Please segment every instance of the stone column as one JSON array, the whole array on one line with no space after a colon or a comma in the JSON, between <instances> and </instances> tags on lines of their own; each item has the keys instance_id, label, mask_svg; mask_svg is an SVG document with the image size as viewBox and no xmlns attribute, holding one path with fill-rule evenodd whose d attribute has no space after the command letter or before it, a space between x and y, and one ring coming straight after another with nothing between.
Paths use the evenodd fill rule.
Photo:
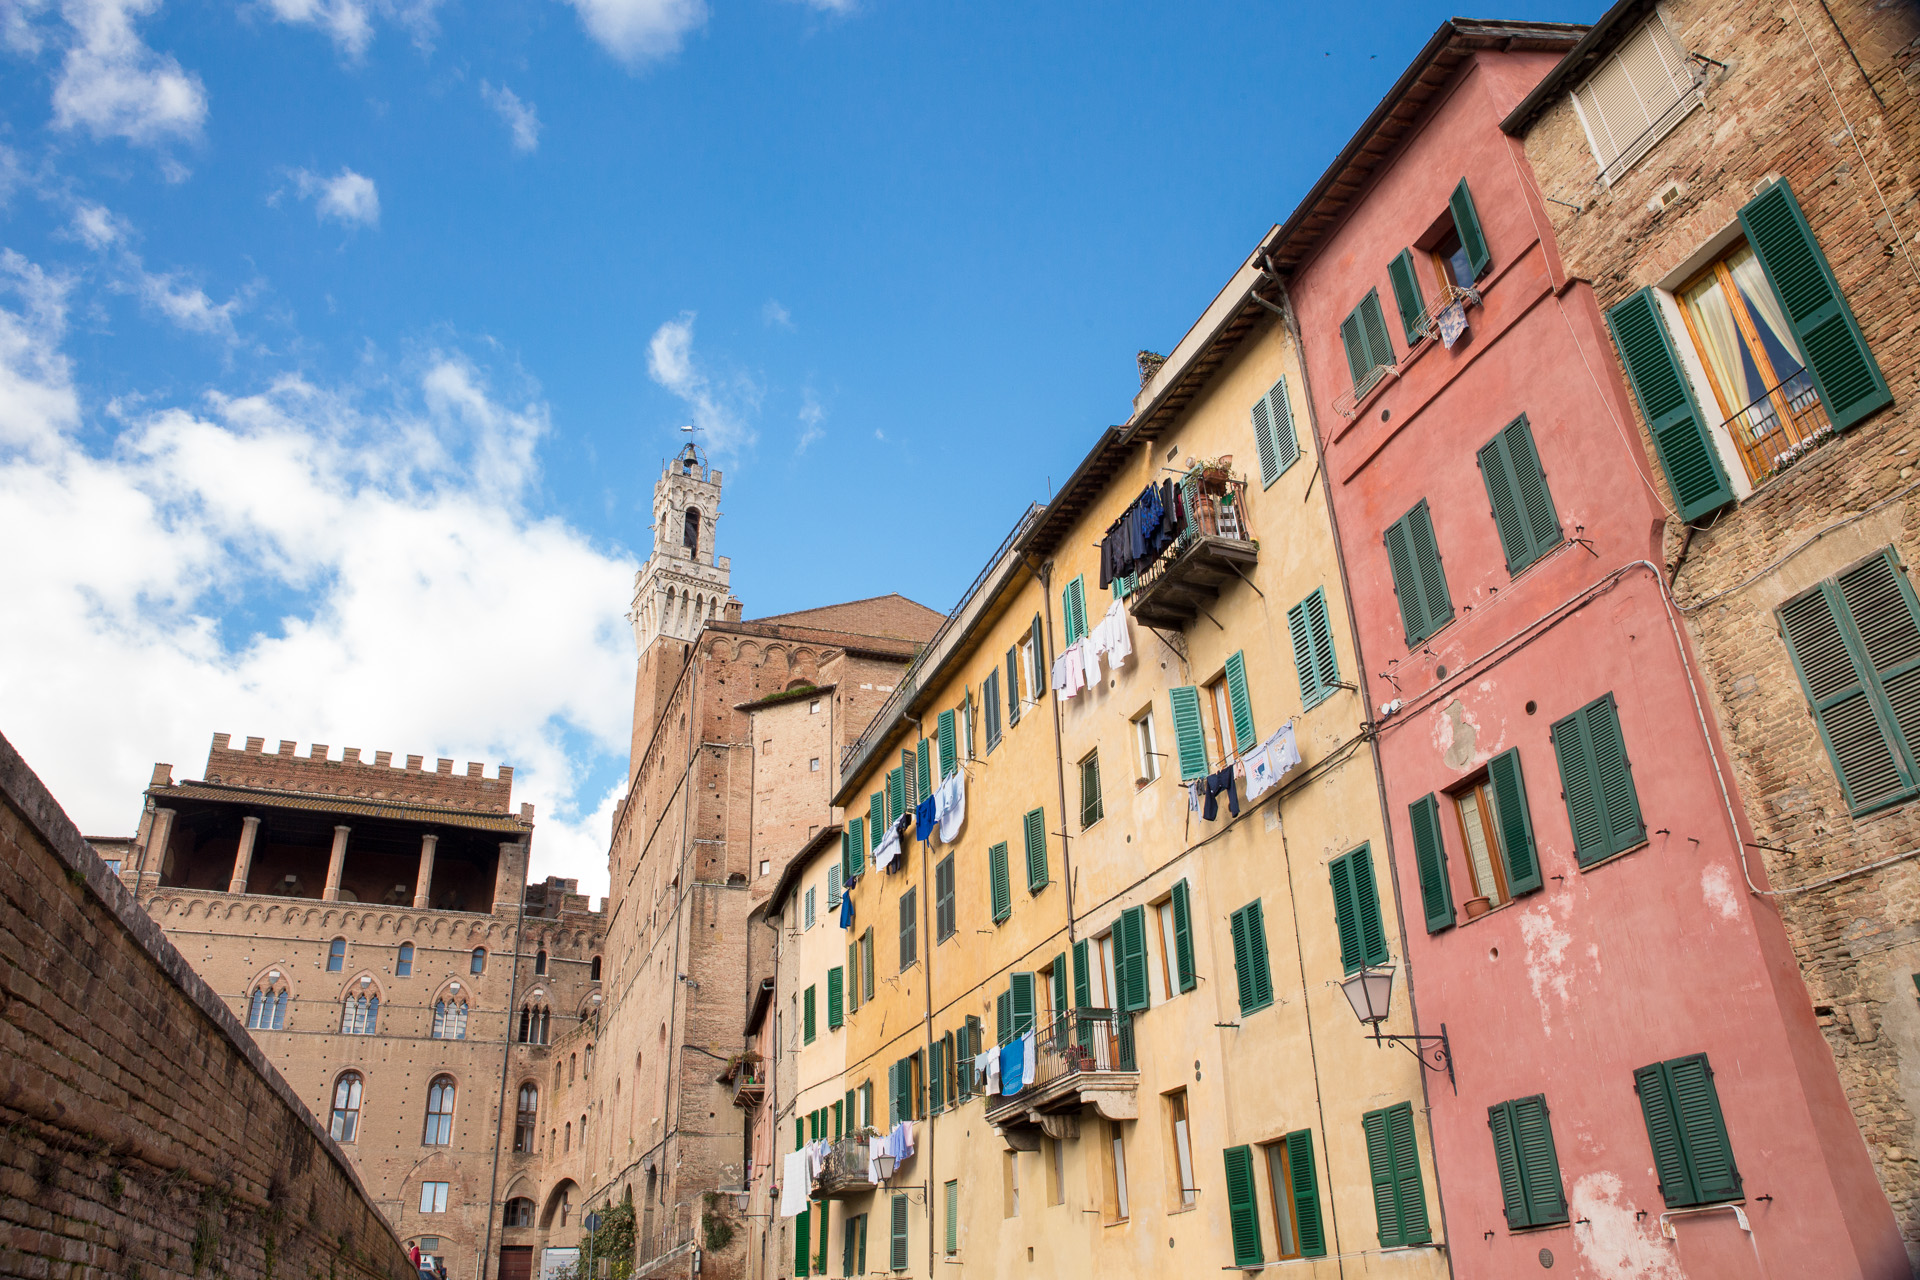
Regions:
<instances>
[{"instance_id":1,"label":"stone column","mask_svg":"<svg viewBox=\"0 0 1920 1280\"><path fill-rule=\"evenodd\" d=\"M250 871L251 860L261 819L250 815L243 818L243 827L239 842L228 892L235 894L245 893Z\"/></svg>"},{"instance_id":2,"label":"stone column","mask_svg":"<svg viewBox=\"0 0 1920 1280\"><path fill-rule=\"evenodd\" d=\"M138 878L138 888L157 887L163 877L173 822L177 812L169 808L155 808L146 847L143 853Z\"/></svg>"},{"instance_id":3,"label":"stone column","mask_svg":"<svg viewBox=\"0 0 1920 1280\"><path fill-rule=\"evenodd\" d=\"M334 839L331 850L329 867L323 897L327 901L338 901L340 888L344 867L344 859L350 827L344 825L336 825L334 829Z\"/></svg>"},{"instance_id":4,"label":"stone column","mask_svg":"<svg viewBox=\"0 0 1920 1280\"><path fill-rule=\"evenodd\" d=\"M430 890L437 840L437 835L431 833L423 835L413 906L416 909L425 909L429 906Z\"/></svg>"}]
</instances>

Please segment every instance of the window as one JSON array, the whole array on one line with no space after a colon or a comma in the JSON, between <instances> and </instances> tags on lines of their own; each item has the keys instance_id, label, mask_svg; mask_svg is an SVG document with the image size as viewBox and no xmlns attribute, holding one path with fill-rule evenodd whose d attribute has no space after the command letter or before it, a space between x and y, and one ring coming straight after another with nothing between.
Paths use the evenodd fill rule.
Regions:
<instances>
[{"instance_id":1,"label":"window","mask_svg":"<svg viewBox=\"0 0 1920 1280\"><path fill-rule=\"evenodd\" d=\"M803 1043L810 1044L816 1039L816 986L810 985L805 988L802 1001L803 1019Z\"/></svg>"},{"instance_id":2,"label":"window","mask_svg":"<svg viewBox=\"0 0 1920 1280\"><path fill-rule=\"evenodd\" d=\"M1027 812L1023 818L1023 827L1028 885L1030 893L1036 894L1048 885L1048 852L1043 808L1037 808Z\"/></svg>"},{"instance_id":3,"label":"window","mask_svg":"<svg viewBox=\"0 0 1920 1280\"><path fill-rule=\"evenodd\" d=\"M845 1218L843 1228L843 1275L849 1277L861 1275L866 1271L866 1235L867 1215L863 1213Z\"/></svg>"},{"instance_id":4,"label":"window","mask_svg":"<svg viewBox=\"0 0 1920 1280\"><path fill-rule=\"evenodd\" d=\"M983 687L983 704L985 723L986 750L990 752L997 746L1002 736L1001 721L1000 673L996 670L988 674Z\"/></svg>"},{"instance_id":5,"label":"window","mask_svg":"<svg viewBox=\"0 0 1920 1280\"><path fill-rule=\"evenodd\" d=\"M251 1030L279 1030L284 1029L288 998L288 990L279 983L279 976L273 973L264 984L255 987L250 997L247 1026Z\"/></svg>"},{"instance_id":6,"label":"window","mask_svg":"<svg viewBox=\"0 0 1920 1280\"><path fill-rule=\"evenodd\" d=\"M544 1044L549 1043L550 1009L542 1005L522 1004L516 1038L522 1043ZM459 1014L461 1021L461 1030L464 1031L465 1013ZM439 1009L436 1005L436 1026L439 1018Z\"/></svg>"},{"instance_id":7,"label":"window","mask_svg":"<svg viewBox=\"0 0 1920 1280\"><path fill-rule=\"evenodd\" d=\"M1561 529L1527 419L1524 413L1506 426L1478 451L1477 455L1509 573L1514 575L1563 542Z\"/></svg>"},{"instance_id":8,"label":"window","mask_svg":"<svg viewBox=\"0 0 1920 1280\"><path fill-rule=\"evenodd\" d=\"M514 1147L515 1153L532 1153L536 1145L538 1093L537 1087L530 1082L522 1085L518 1091Z\"/></svg>"},{"instance_id":9,"label":"window","mask_svg":"<svg viewBox=\"0 0 1920 1280\"><path fill-rule=\"evenodd\" d=\"M1229 691L1224 676L1206 685L1205 694L1209 715L1210 745L1212 758L1227 761L1233 753L1230 725L1233 719Z\"/></svg>"},{"instance_id":10,"label":"window","mask_svg":"<svg viewBox=\"0 0 1920 1280\"><path fill-rule=\"evenodd\" d=\"M816 921L816 893L815 888L810 886L805 891L803 898L803 929L811 929Z\"/></svg>"},{"instance_id":11,"label":"window","mask_svg":"<svg viewBox=\"0 0 1920 1280\"><path fill-rule=\"evenodd\" d=\"M339 1076L335 1086L331 1115L330 1134L337 1142L350 1143L355 1141L362 1102L363 1078L358 1072L348 1071Z\"/></svg>"},{"instance_id":12,"label":"window","mask_svg":"<svg viewBox=\"0 0 1920 1280\"><path fill-rule=\"evenodd\" d=\"M996 924L1002 923L1009 918L1011 911L1010 879L1008 863L1009 851L1006 841L991 845L988 851L993 918Z\"/></svg>"},{"instance_id":13,"label":"window","mask_svg":"<svg viewBox=\"0 0 1920 1280\"><path fill-rule=\"evenodd\" d=\"M571 1150L573 1131L572 1121L568 1121L563 1126L562 1149L563 1153Z\"/></svg>"},{"instance_id":14,"label":"window","mask_svg":"<svg viewBox=\"0 0 1920 1280\"><path fill-rule=\"evenodd\" d=\"M1179 686L1169 689L1170 707L1176 738L1181 781L1189 781L1203 777L1209 772L1208 755L1200 708L1199 692L1194 686Z\"/></svg>"},{"instance_id":15,"label":"window","mask_svg":"<svg viewBox=\"0 0 1920 1280\"><path fill-rule=\"evenodd\" d=\"M1641 1067L1635 1073L1635 1087L1640 1099L1661 1191L1669 1209L1740 1199L1743 1185L1735 1163L1707 1056L1698 1054Z\"/></svg>"},{"instance_id":16,"label":"window","mask_svg":"<svg viewBox=\"0 0 1920 1280\"><path fill-rule=\"evenodd\" d=\"M977 758L975 750L973 700L970 690L963 700L959 710L964 758L970 760Z\"/></svg>"},{"instance_id":17,"label":"window","mask_svg":"<svg viewBox=\"0 0 1920 1280\"><path fill-rule=\"evenodd\" d=\"M1609 693L1556 722L1551 730L1573 837L1575 858L1584 866L1643 844L1645 833L1613 695Z\"/></svg>"},{"instance_id":18,"label":"window","mask_svg":"<svg viewBox=\"0 0 1920 1280\"><path fill-rule=\"evenodd\" d=\"M814 757L809 759L809 772L818 772L820 769L820 758Z\"/></svg>"},{"instance_id":19,"label":"window","mask_svg":"<svg viewBox=\"0 0 1920 1280\"><path fill-rule=\"evenodd\" d=\"M1081 796L1081 820L1083 831L1099 821L1103 815L1098 757L1097 751L1087 755L1079 764Z\"/></svg>"},{"instance_id":20,"label":"window","mask_svg":"<svg viewBox=\"0 0 1920 1280\"><path fill-rule=\"evenodd\" d=\"M1431 1234L1415 1142L1411 1103L1404 1103L1365 1113L1363 1121L1373 1185L1379 1240L1382 1247L1397 1247L1430 1242Z\"/></svg>"},{"instance_id":21,"label":"window","mask_svg":"<svg viewBox=\"0 0 1920 1280\"><path fill-rule=\"evenodd\" d=\"M403 943L399 948L395 966L395 977L410 977L414 955L414 943Z\"/></svg>"},{"instance_id":22,"label":"window","mask_svg":"<svg viewBox=\"0 0 1920 1280\"><path fill-rule=\"evenodd\" d=\"M809 714L816 714L820 712L821 703L819 699L812 699L809 704Z\"/></svg>"},{"instance_id":23,"label":"window","mask_svg":"<svg viewBox=\"0 0 1920 1280\"><path fill-rule=\"evenodd\" d=\"M339 972L343 970L346 951L346 942L344 938L335 938L330 942L326 966L326 972Z\"/></svg>"},{"instance_id":24,"label":"window","mask_svg":"<svg viewBox=\"0 0 1920 1280\"><path fill-rule=\"evenodd\" d=\"M874 1128L875 1118L873 1102L873 1083L870 1079L863 1082L859 1090L860 1123L863 1127Z\"/></svg>"},{"instance_id":25,"label":"window","mask_svg":"<svg viewBox=\"0 0 1920 1280\"><path fill-rule=\"evenodd\" d=\"M1108 1167L1109 1221L1120 1221L1130 1218L1127 1168L1123 1124L1117 1121L1108 1121Z\"/></svg>"},{"instance_id":26,"label":"window","mask_svg":"<svg viewBox=\"0 0 1920 1280\"><path fill-rule=\"evenodd\" d=\"M466 1002L443 999L435 1002L431 1038L453 1040L464 1039L467 1024L468 1006Z\"/></svg>"},{"instance_id":27,"label":"window","mask_svg":"<svg viewBox=\"0 0 1920 1280\"><path fill-rule=\"evenodd\" d=\"M479 975L485 973L487 954L485 948L474 948L471 954L470 963L470 974Z\"/></svg>"},{"instance_id":28,"label":"window","mask_svg":"<svg viewBox=\"0 0 1920 1280\"><path fill-rule=\"evenodd\" d=\"M1263 487L1270 487L1301 455L1287 388L1287 381L1283 376L1253 407L1251 413Z\"/></svg>"},{"instance_id":29,"label":"window","mask_svg":"<svg viewBox=\"0 0 1920 1280\"><path fill-rule=\"evenodd\" d=\"M1344 971L1350 975L1364 966L1381 965L1388 961L1387 946L1369 846L1364 845L1336 858L1329 865L1336 922Z\"/></svg>"},{"instance_id":30,"label":"window","mask_svg":"<svg viewBox=\"0 0 1920 1280\"><path fill-rule=\"evenodd\" d=\"M1704 77L1696 79L1684 53L1657 14L1619 44L1587 81L1574 91L1573 100L1606 184L1611 185L1704 99Z\"/></svg>"},{"instance_id":31,"label":"window","mask_svg":"<svg viewBox=\"0 0 1920 1280\"><path fill-rule=\"evenodd\" d=\"M535 975L540 976L547 974L548 956L546 950L542 949L536 952L534 971Z\"/></svg>"},{"instance_id":32,"label":"window","mask_svg":"<svg viewBox=\"0 0 1920 1280\"><path fill-rule=\"evenodd\" d=\"M1288 610L1288 624L1304 709L1310 709L1326 699L1339 685L1339 675L1324 591L1322 587Z\"/></svg>"},{"instance_id":33,"label":"window","mask_svg":"<svg viewBox=\"0 0 1920 1280\"><path fill-rule=\"evenodd\" d=\"M447 1211L448 1192L450 1184L444 1181L422 1183L419 1212L424 1213L443 1213Z\"/></svg>"},{"instance_id":34,"label":"window","mask_svg":"<svg viewBox=\"0 0 1920 1280\"><path fill-rule=\"evenodd\" d=\"M1887 549L1787 602L1777 610L1782 630L1831 761L1852 811L1859 814L1909 796L1920 783L1920 749L1913 720L1895 713L1909 704L1920 660L1920 608L1892 549Z\"/></svg>"},{"instance_id":35,"label":"window","mask_svg":"<svg viewBox=\"0 0 1920 1280\"><path fill-rule=\"evenodd\" d=\"M873 930L870 926L861 937L860 949L862 1001L872 1001L874 992L874 939Z\"/></svg>"},{"instance_id":36,"label":"window","mask_svg":"<svg viewBox=\"0 0 1920 1280\"><path fill-rule=\"evenodd\" d=\"M1239 1010L1243 1016L1270 1006L1274 1001L1269 965L1269 953L1264 928L1264 917L1261 902L1257 899L1232 914L1231 927L1237 983Z\"/></svg>"},{"instance_id":37,"label":"window","mask_svg":"<svg viewBox=\"0 0 1920 1280\"><path fill-rule=\"evenodd\" d=\"M1194 1179L1186 1089L1166 1094L1167 1114L1171 1129L1176 1185L1174 1189L1182 1208L1192 1208L1196 1202L1198 1189Z\"/></svg>"},{"instance_id":38,"label":"window","mask_svg":"<svg viewBox=\"0 0 1920 1280\"><path fill-rule=\"evenodd\" d=\"M1003 1216L1009 1218L1018 1216L1020 1211L1020 1189L1018 1152L1008 1151L1003 1154Z\"/></svg>"},{"instance_id":39,"label":"window","mask_svg":"<svg viewBox=\"0 0 1920 1280\"><path fill-rule=\"evenodd\" d=\"M1156 967L1162 979L1163 999L1170 1000L1178 993L1193 990L1197 980L1192 946L1189 887L1185 879L1177 882L1169 896L1154 904L1153 911L1160 944L1160 964Z\"/></svg>"},{"instance_id":40,"label":"window","mask_svg":"<svg viewBox=\"0 0 1920 1280\"><path fill-rule=\"evenodd\" d=\"M956 934L955 874L954 855L950 853L935 866L936 918L936 942L943 942Z\"/></svg>"},{"instance_id":41,"label":"window","mask_svg":"<svg viewBox=\"0 0 1920 1280\"><path fill-rule=\"evenodd\" d=\"M899 950L900 970L904 971L915 963L917 958L917 887L906 889L899 899Z\"/></svg>"},{"instance_id":42,"label":"window","mask_svg":"<svg viewBox=\"0 0 1920 1280\"><path fill-rule=\"evenodd\" d=\"M507 1201L504 1209L502 1226L510 1228L533 1227L535 1220L535 1205L531 1199L524 1197L514 1197Z\"/></svg>"},{"instance_id":43,"label":"window","mask_svg":"<svg viewBox=\"0 0 1920 1280\"><path fill-rule=\"evenodd\" d=\"M1340 324L1340 335L1350 370L1355 400L1364 397L1380 380L1386 369L1394 365L1394 353L1387 334L1377 290L1371 290L1362 301Z\"/></svg>"},{"instance_id":44,"label":"window","mask_svg":"<svg viewBox=\"0 0 1920 1280\"><path fill-rule=\"evenodd\" d=\"M1276 1239L1276 1260L1325 1256L1326 1246L1317 1191L1311 1131L1303 1130L1290 1133L1283 1139L1264 1146Z\"/></svg>"},{"instance_id":45,"label":"window","mask_svg":"<svg viewBox=\"0 0 1920 1280\"><path fill-rule=\"evenodd\" d=\"M890 1268L895 1271L905 1270L909 1262L909 1220L908 1197L904 1194L896 1194L891 1197L891 1231Z\"/></svg>"},{"instance_id":46,"label":"window","mask_svg":"<svg viewBox=\"0 0 1920 1280\"><path fill-rule=\"evenodd\" d=\"M683 546L690 551L697 551L700 533L701 514L697 509L689 507L684 514Z\"/></svg>"},{"instance_id":47,"label":"window","mask_svg":"<svg viewBox=\"0 0 1920 1280\"><path fill-rule=\"evenodd\" d=\"M423 1145L447 1145L451 1144L452 1126L455 1097L455 1084L451 1077L439 1076L432 1081L429 1089L427 1110L423 1141Z\"/></svg>"},{"instance_id":48,"label":"window","mask_svg":"<svg viewBox=\"0 0 1920 1280\"><path fill-rule=\"evenodd\" d=\"M377 994L361 994L344 997L340 1033L344 1035L377 1035L377 1022L379 1010L379 998Z\"/></svg>"},{"instance_id":49,"label":"window","mask_svg":"<svg viewBox=\"0 0 1920 1280\"><path fill-rule=\"evenodd\" d=\"M589 980L595 982L601 981L601 972L602 958L597 955L591 958L590 967Z\"/></svg>"},{"instance_id":50,"label":"window","mask_svg":"<svg viewBox=\"0 0 1920 1280\"><path fill-rule=\"evenodd\" d=\"M1509 1228L1549 1225L1568 1221L1568 1211L1543 1094L1493 1105L1489 1110L1489 1121Z\"/></svg>"},{"instance_id":51,"label":"window","mask_svg":"<svg viewBox=\"0 0 1920 1280\"><path fill-rule=\"evenodd\" d=\"M1426 501L1422 499L1413 509L1386 530L1384 539L1409 649L1451 621L1454 613Z\"/></svg>"},{"instance_id":52,"label":"window","mask_svg":"<svg viewBox=\"0 0 1920 1280\"><path fill-rule=\"evenodd\" d=\"M1116 949L1117 1007L1127 1011L1141 1011L1149 1006L1148 976L1149 972L1144 909L1138 906L1122 910L1110 934Z\"/></svg>"},{"instance_id":53,"label":"window","mask_svg":"<svg viewBox=\"0 0 1920 1280\"><path fill-rule=\"evenodd\" d=\"M1490 255L1466 179L1462 178L1449 198L1450 223L1429 253L1436 281L1441 287L1443 298L1457 290L1471 289L1490 264Z\"/></svg>"},{"instance_id":54,"label":"window","mask_svg":"<svg viewBox=\"0 0 1920 1280\"><path fill-rule=\"evenodd\" d=\"M1265 1262L1256 1197L1251 1147L1245 1145L1225 1149L1223 1153L1231 1238L1234 1252L1234 1266L1242 1268L1258 1268Z\"/></svg>"},{"instance_id":55,"label":"window","mask_svg":"<svg viewBox=\"0 0 1920 1280\"><path fill-rule=\"evenodd\" d=\"M1089 634L1086 612L1084 582L1084 575L1080 575L1068 582L1062 591L1062 619L1066 645L1073 645Z\"/></svg>"},{"instance_id":56,"label":"window","mask_svg":"<svg viewBox=\"0 0 1920 1280\"><path fill-rule=\"evenodd\" d=\"M958 768L960 746L958 728L958 710L950 709L939 712L936 722L936 737L940 780L943 781Z\"/></svg>"},{"instance_id":57,"label":"window","mask_svg":"<svg viewBox=\"0 0 1920 1280\"><path fill-rule=\"evenodd\" d=\"M944 1185L945 1226L944 1253L948 1258L957 1257L959 1250L959 1180L948 1180ZM854 1274L849 1270L848 1275Z\"/></svg>"},{"instance_id":58,"label":"window","mask_svg":"<svg viewBox=\"0 0 1920 1280\"><path fill-rule=\"evenodd\" d=\"M764 877L770 874L770 860L762 859L759 865L759 876Z\"/></svg>"},{"instance_id":59,"label":"window","mask_svg":"<svg viewBox=\"0 0 1920 1280\"><path fill-rule=\"evenodd\" d=\"M1160 755L1158 751L1152 707L1148 708L1132 720L1137 760L1136 786L1143 786L1155 781L1161 774Z\"/></svg>"}]
</instances>

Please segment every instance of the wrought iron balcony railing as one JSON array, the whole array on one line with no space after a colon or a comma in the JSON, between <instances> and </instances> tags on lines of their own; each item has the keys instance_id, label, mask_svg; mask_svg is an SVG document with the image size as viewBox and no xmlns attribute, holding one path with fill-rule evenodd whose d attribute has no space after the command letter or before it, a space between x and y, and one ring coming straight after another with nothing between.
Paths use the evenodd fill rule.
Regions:
<instances>
[{"instance_id":1,"label":"wrought iron balcony railing","mask_svg":"<svg viewBox=\"0 0 1920 1280\"><path fill-rule=\"evenodd\" d=\"M1197 620L1203 610L1219 596L1221 588L1244 574L1259 559L1246 507L1246 482L1214 469L1197 470L1180 481L1187 517L1185 528L1148 564L1140 570L1126 598L1135 617L1146 625L1179 629Z\"/></svg>"},{"instance_id":2,"label":"wrought iron balcony railing","mask_svg":"<svg viewBox=\"0 0 1920 1280\"><path fill-rule=\"evenodd\" d=\"M1790 464L1830 433L1829 419L1810 372L1805 367L1796 370L1725 421L1725 426L1738 449L1750 481L1757 483Z\"/></svg>"}]
</instances>

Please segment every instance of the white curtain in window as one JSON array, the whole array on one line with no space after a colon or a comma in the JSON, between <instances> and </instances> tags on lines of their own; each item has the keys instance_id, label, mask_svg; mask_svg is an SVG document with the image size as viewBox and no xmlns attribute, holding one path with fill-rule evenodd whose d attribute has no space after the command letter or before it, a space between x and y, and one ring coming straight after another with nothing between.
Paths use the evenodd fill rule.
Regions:
<instances>
[{"instance_id":1,"label":"white curtain in window","mask_svg":"<svg viewBox=\"0 0 1920 1280\"><path fill-rule=\"evenodd\" d=\"M1729 399L1728 413L1737 413L1766 389L1750 385L1746 372L1742 340L1729 304L1717 276L1711 276L1686 297L1704 348L1703 352L1717 382Z\"/></svg>"},{"instance_id":2,"label":"white curtain in window","mask_svg":"<svg viewBox=\"0 0 1920 1280\"><path fill-rule=\"evenodd\" d=\"M1728 268L1756 326L1766 331L1766 336L1777 342L1792 358L1795 365L1804 366L1805 362L1776 296L1754 251L1748 246L1728 260ZM1791 370L1776 367L1775 374L1783 380L1790 376Z\"/></svg>"}]
</instances>

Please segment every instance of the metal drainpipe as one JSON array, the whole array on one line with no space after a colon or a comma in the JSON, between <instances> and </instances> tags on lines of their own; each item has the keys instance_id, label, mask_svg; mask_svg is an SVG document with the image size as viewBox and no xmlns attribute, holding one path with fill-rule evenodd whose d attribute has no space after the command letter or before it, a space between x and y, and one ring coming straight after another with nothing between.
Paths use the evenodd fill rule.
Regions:
<instances>
[{"instance_id":1,"label":"metal drainpipe","mask_svg":"<svg viewBox=\"0 0 1920 1280\"><path fill-rule=\"evenodd\" d=\"M477 1265L477 1280L486 1280L491 1254L491 1245L497 1201L497 1179L502 1131L511 1073L514 1005L517 1001L517 987L523 938L527 889L523 879L517 917L504 1042L499 1106L496 1110L496 1129L490 1181L488 1219L485 1241ZM530 859L530 838L527 844Z\"/></svg>"},{"instance_id":2,"label":"metal drainpipe","mask_svg":"<svg viewBox=\"0 0 1920 1280\"><path fill-rule=\"evenodd\" d=\"M1285 322L1296 353L1308 407L1308 421L1320 463L1326 473L1321 484L1344 597L1346 601L1350 635L1357 665L1364 724L1372 728L1372 710L1359 628L1352 606L1353 596L1331 491L1332 475L1326 464L1325 442L1318 428L1318 418L1298 319L1291 306L1291 298L1267 254L1263 252L1268 274L1281 287ZM1393 888L1406 982L1408 1009L1417 1033L1418 1026L1413 967L1406 962L1408 937L1393 847L1393 836L1377 734L1369 733L1368 740L1373 762L1389 875ZM1440 1171L1437 1151L1433 1143L1433 1110L1425 1066L1419 1072L1423 1106L1428 1118L1430 1151L1434 1160L1436 1202L1440 1212L1443 1239L1450 1242L1444 1198L1440 1193ZM1451 1248L1445 1250L1449 1276L1454 1272Z\"/></svg>"}]
</instances>

